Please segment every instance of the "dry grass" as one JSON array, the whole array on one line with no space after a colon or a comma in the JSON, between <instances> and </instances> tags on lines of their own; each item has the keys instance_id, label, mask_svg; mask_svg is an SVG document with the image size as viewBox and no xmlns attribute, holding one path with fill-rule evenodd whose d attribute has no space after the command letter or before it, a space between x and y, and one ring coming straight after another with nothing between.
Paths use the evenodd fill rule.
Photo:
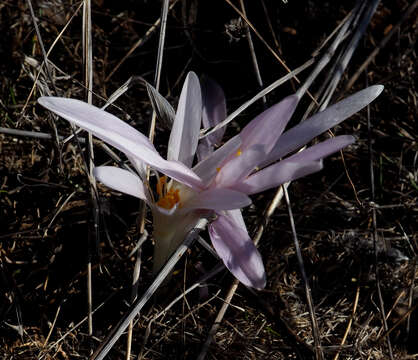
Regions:
<instances>
[{"instance_id":1,"label":"dry grass","mask_svg":"<svg viewBox=\"0 0 418 360\"><path fill-rule=\"evenodd\" d=\"M59 148L54 141L0 133L0 359L86 359L128 309L135 256L129 256L138 239L139 202L98 185L101 205L100 243L91 242L93 287L94 337L88 337L86 270L92 202L79 146L73 140ZM324 171L293 183L289 189L296 226L313 297L325 359L343 359L387 359L389 355L379 309L373 242L373 209L369 168L367 112L363 110L334 131L339 134L353 133L359 138L356 144L344 152L346 167L355 188L349 183L340 155L326 160ZM349 93L364 87L366 82L385 84L385 91L370 107L373 144L379 279L395 359L417 359L417 274L418 229L417 225L418 171L416 65L416 9L359 77ZM4 0L0 5L0 74L0 127L53 134L72 135L67 122L51 120L35 99L49 90L60 96L84 98L82 54L81 12L78 1L36 1L33 5L46 51L58 40L49 56L52 83L45 68L39 72L43 57L26 1ZM277 208L259 244L268 274L267 289L255 295L240 285L208 351L207 359L264 359L313 358L312 329L285 205ZM215 78L225 90L230 111L259 91L244 31L234 25L238 16L225 1L201 2L192 0L177 3L169 13L160 91L175 105L185 73L190 70ZM164 308L218 262L204 249L196 244L185 260L179 264L168 289L162 289L144 309L134 326L132 355L148 359L196 359L232 282L232 277L225 271L210 279L207 285L191 292L162 314ZM97 0L92 3L93 38L94 104L100 105L131 76L141 76L153 82L158 43L158 29L111 74L118 63L146 33L160 16L160 2L107 2ZM261 2L246 2L247 17L292 70L303 63L351 9L352 4L338 5L333 2L291 0L287 3L265 1L280 49L276 49ZM340 84L339 96L358 68L402 16L410 2L402 0L386 0L381 3ZM109 110L146 133L152 110L144 87L137 85L128 90ZM267 84L287 73L256 37L252 37L262 76ZM257 196L244 215L253 235L263 219L263 213L274 191ZM139 293L143 293L152 280L151 240L144 243ZM261 101L234 120L227 133L232 134L262 109ZM294 90L296 83L287 83L266 97L271 105ZM122 336L108 358L125 359L126 345ZM169 133L157 123L156 146L163 151ZM104 149L96 145L95 163L112 162Z\"/></svg>"}]
</instances>

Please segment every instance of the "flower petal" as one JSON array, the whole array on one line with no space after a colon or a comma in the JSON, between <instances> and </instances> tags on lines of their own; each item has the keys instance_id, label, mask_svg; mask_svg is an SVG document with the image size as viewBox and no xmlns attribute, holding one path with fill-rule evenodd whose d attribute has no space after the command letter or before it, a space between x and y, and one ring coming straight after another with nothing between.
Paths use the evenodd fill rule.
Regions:
<instances>
[{"instance_id":1,"label":"flower petal","mask_svg":"<svg viewBox=\"0 0 418 360\"><path fill-rule=\"evenodd\" d=\"M249 195L261 192L268 189L276 187L285 183L318 171L322 169L323 165L321 160L317 161L311 161L307 162L301 161L297 162L293 162L289 160L284 160L255 173L240 183L235 185L234 190L241 191Z\"/></svg>"},{"instance_id":2,"label":"flower petal","mask_svg":"<svg viewBox=\"0 0 418 360\"><path fill-rule=\"evenodd\" d=\"M229 189L221 188L212 188L201 192L195 197L184 205L184 211L188 211L194 209L209 209L219 211L224 210L228 210L240 208L247 206L251 204L251 199L244 193Z\"/></svg>"},{"instance_id":3,"label":"flower petal","mask_svg":"<svg viewBox=\"0 0 418 360\"><path fill-rule=\"evenodd\" d=\"M256 167L258 163L259 163L265 158L266 154L264 150L264 146L256 144L248 148L243 150L241 154L233 158L224 165L220 170L215 180L216 186L223 187L233 187L236 183L240 182L248 176Z\"/></svg>"},{"instance_id":4,"label":"flower petal","mask_svg":"<svg viewBox=\"0 0 418 360\"><path fill-rule=\"evenodd\" d=\"M180 163L167 161L161 157L147 138L138 131L113 115L94 106L78 100L54 97L42 97L37 100L41 105L72 123L84 129L123 152L130 158L137 158L178 181L194 188L201 188L202 183L199 177L190 169L186 166Z\"/></svg>"},{"instance_id":5,"label":"flower petal","mask_svg":"<svg viewBox=\"0 0 418 360\"><path fill-rule=\"evenodd\" d=\"M223 90L216 82L208 78L206 78L201 82L202 90L203 109L202 116L202 124L204 128L209 128L215 126L226 118L226 102ZM203 160L213 152L213 146L219 144L225 132L226 127L222 127L210 135L202 139L199 143L197 153L199 161Z\"/></svg>"},{"instance_id":6,"label":"flower petal","mask_svg":"<svg viewBox=\"0 0 418 360\"><path fill-rule=\"evenodd\" d=\"M240 135L242 139L243 145L242 149L243 151L255 144L264 145L266 153L269 153L279 138L294 112L298 103L298 98L296 95L292 95L285 98L281 101L263 112L254 119L241 131Z\"/></svg>"},{"instance_id":7,"label":"flower petal","mask_svg":"<svg viewBox=\"0 0 418 360\"><path fill-rule=\"evenodd\" d=\"M168 145L167 160L178 160L190 168L192 165L194 156L196 152L201 124L202 108L202 100L199 80L194 72L189 72L184 83L180 98L176 115L171 132Z\"/></svg>"},{"instance_id":8,"label":"flower petal","mask_svg":"<svg viewBox=\"0 0 418 360\"><path fill-rule=\"evenodd\" d=\"M248 231L247 230L242 214L241 209L233 209L235 210L230 210L224 211L225 215L229 217L231 220L231 221L235 222L235 225L242 228L244 231Z\"/></svg>"},{"instance_id":9,"label":"flower petal","mask_svg":"<svg viewBox=\"0 0 418 360\"><path fill-rule=\"evenodd\" d=\"M120 192L139 198L143 200L147 200L144 186L140 178L132 173L126 170L117 167L109 166L100 166L94 168L94 176L102 183L108 187Z\"/></svg>"},{"instance_id":10,"label":"flower petal","mask_svg":"<svg viewBox=\"0 0 418 360\"><path fill-rule=\"evenodd\" d=\"M96 127L100 126L101 129L116 134L133 142L137 142L156 152L154 147L147 137L132 127L112 114L84 102L80 100L60 97L39 97L38 102L44 107L71 122L89 131L86 126L92 126L92 133Z\"/></svg>"},{"instance_id":11,"label":"flower petal","mask_svg":"<svg viewBox=\"0 0 418 360\"><path fill-rule=\"evenodd\" d=\"M217 219L209 225L209 232L212 243L216 251L223 261L225 265L232 274L245 285L258 289L264 289L266 282L266 277L264 267L261 256L248 234L247 231L236 225L236 223L228 217L220 214Z\"/></svg>"},{"instance_id":12,"label":"flower petal","mask_svg":"<svg viewBox=\"0 0 418 360\"><path fill-rule=\"evenodd\" d=\"M355 142L355 138L350 135L342 135L340 136L334 137L314 145L285 159L287 161L291 161L293 162L298 161L302 161L306 162L311 161L322 159L334 153Z\"/></svg>"},{"instance_id":13,"label":"flower petal","mask_svg":"<svg viewBox=\"0 0 418 360\"><path fill-rule=\"evenodd\" d=\"M237 152L241 145L242 144L240 136L235 136L214 152L209 155L203 160L198 163L193 169L193 170L202 180L206 185L217 175L218 171L227 159Z\"/></svg>"},{"instance_id":14,"label":"flower petal","mask_svg":"<svg viewBox=\"0 0 418 360\"><path fill-rule=\"evenodd\" d=\"M337 125L363 108L374 100L383 91L383 86L379 85L375 85L362 90L347 98L331 106L285 132L278 140L272 151L268 155L260 166L265 166L306 144L315 137L324 132Z\"/></svg>"}]
</instances>

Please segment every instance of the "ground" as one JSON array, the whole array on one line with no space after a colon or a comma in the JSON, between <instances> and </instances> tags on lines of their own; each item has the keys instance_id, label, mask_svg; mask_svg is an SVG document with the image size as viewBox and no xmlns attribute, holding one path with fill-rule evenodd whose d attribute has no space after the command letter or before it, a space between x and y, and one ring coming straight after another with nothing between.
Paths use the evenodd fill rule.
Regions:
<instances>
[{"instance_id":1,"label":"ground","mask_svg":"<svg viewBox=\"0 0 418 360\"><path fill-rule=\"evenodd\" d=\"M137 257L131 253L139 239L140 204L138 200L116 193L99 184L100 203L99 239L92 237L93 208L84 163L85 152L73 141L59 146L56 141L6 133L5 128L69 136L72 130L64 120L54 121L35 99L48 94L85 99L83 68L81 3L73 0L32 1L41 40L36 34L27 0L3 0L0 6L0 71L3 77L0 86L0 359L87 359L129 308L133 268ZM390 359L389 342L395 359L417 359L417 239L418 157L416 103L416 9L406 17L407 8L417 1L385 0L380 3L339 84L332 103L371 84L384 84L385 90L377 100L334 130L334 134L354 134L358 140L343 153L326 159L323 171L292 183L289 188L291 206L313 300L323 352L326 359ZM239 285L222 320L206 357L216 359L263 359L314 358L312 327L286 205L283 200L270 218L259 243L268 276L266 289L255 293ZM184 77L189 70L214 79L224 88L230 113L259 91L243 22L228 1L205 1L187 0L175 2L169 12L160 91L176 107ZM177 267L168 286L159 290L142 311L133 329L132 358L155 359L196 359L201 349L232 284L234 278L224 270L161 314L170 302L218 263L202 246L194 245ZM141 76L153 84L158 46L158 28L144 36L161 14L161 2L92 0L93 72L93 103L99 106L131 76ZM293 69L305 63L354 6L354 2L278 1L245 2L247 16L267 44ZM109 110L146 134L152 111L145 87L138 81ZM253 32L252 35L261 75L266 86L288 72ZM253 204L243 212L250 234L254 236L265 218L265 210L276 193L275 189L253 197ZM152 281L152 236L142 246L142 262L138 293L143 294ZM233 135L264 108L261 100L245 111L228 127L227 136ZM88 335L87 319L87 262L92 264L93 310L93 336ZM272 105L298 87L294 79L268 94L267 103ZM121 336L108 357L120 360L126 358L126 335ZM158 123L155 144L164 154L169 132ZM52 82L42 64L41 38L47 52L58 38L49 56ZM347 86L370 54L382 47L351 87ZM106 152L96 143L95 164L112 163ZM305 98L292 121L298 122L311 101ZM401 20L401 24L387 43L379 44ZM381 301L386 312L388 333L382 324ZM317 79L311 92L318 91L327 74ZM147 215L146 229L152 233L151 216ZM374 177L372 190L370 166L372 161ZM309 73L309 69L299 76L303 81Z\"/></svg>"}]
</instances>

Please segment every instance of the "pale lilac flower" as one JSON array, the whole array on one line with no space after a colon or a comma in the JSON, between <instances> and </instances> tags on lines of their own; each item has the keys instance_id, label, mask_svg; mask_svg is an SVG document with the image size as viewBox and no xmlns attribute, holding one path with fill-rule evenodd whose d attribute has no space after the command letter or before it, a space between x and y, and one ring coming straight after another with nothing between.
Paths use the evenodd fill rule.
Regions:
<instances>
[{"instance_id":1,"label":"pale lilac flower","mask_svg":"<svg viewBox=\"0 0 418 360\"><path fill-rule=\"evenodd\" d=\"M189 73L182 90L168 145L167 160L163 159L144 135L111 114L78 100L42 96L38 101L43 106L122 151L134 165L140 176L116 167L103 166L95 168L95 175L102 183L115 190L146 200L153 214L156 245L154 253L154 271L159 269L193 226L204 211L214 211L218 218L208 227L213 246L228 268L243 284L260 289L265 286L265 272L261 257L248 234L240 209L251 202L248 196L279 185L322 169L322 159L355 141L352 136L339 136L318 144L278 161L361 109L381 93L383 86L372 86L334 105L282 134L295 109L299 99L293 94L259 115L238 134L215 151L214 146L220 144L223 133L221 129L198 142L202 119L205 127L215 125L226 117L225 99L221 88L210 80L203 88L203 105L199 81L194 73ZM144 176L144 163L170 177L169 182L164 175L158 179L155 193ZM197 152L199 162L192 168L194 157Z\"/></svg>"}]
</instances>

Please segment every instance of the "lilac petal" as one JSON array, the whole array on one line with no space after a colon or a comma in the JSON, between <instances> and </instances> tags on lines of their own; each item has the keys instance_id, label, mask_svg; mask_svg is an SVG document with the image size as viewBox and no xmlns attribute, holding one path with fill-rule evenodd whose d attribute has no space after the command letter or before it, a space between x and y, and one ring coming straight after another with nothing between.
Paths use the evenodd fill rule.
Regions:
<instances>
[{"instance_id":1,"label":"lilac petal","mask_svg":"<svg viewBox=\"0 0 418 360\"><path fill-rule=\"evenodd\" d=\"M247 206L251 204L251 199L244 193L229 189L219 188L213 188L200 192L197 196L187 203L185 204L184 209L188 211L192 209L209 209L219 211L224 210L228 210L240 208Z\"/></svg>"},{"instance_id":2,"label":"lilac petal","mask_svg":"<svg viewBox=\"0 0 418 360\"><path fill-rule=\"evenodd\" d=\"M145 189L143 184L139 177L126 170L117 167L109 166L100 166L94 168L94 176L102 183L108 187L120 192L139 198L143 200L147 200L145 193Z\"/></svg>"},{"instance_id":3,"label":"lilac petal","mask_svg":"<svg viewBox=\"0 0 418 360\"><path fill-rule=\"evenodd\" d=\"M189 167L191 167L197 147L201 124L202 108L202 101L200 85L199 81L195 73L189 72L184 83L179 102L176 115L171 132L168 145L167 160L177 160Z\"/></svg>"},{"instance_id":4,"label":"lilac petal","mask_svg":"<svg viewBox=\"0 0 418 360\"><path fill-rule=\"evenodd\" d=\"M241 209L236 209L232 210L228 210L223 212L231 219L231 221L235 222L235 225L242 228L244 231L248 231L247 230L242 214Z\"/></svg>"},{"instance_id":5,"label":"lilac petal","mask_svg":"<svg viewBox=\"0 0 418 360\"><path fill-rule=\"evenodd\" d=\"M273 149L268 155L264 162L260 164L262 167L276 161L280 158L306 144L315 137L324 132L337 125L363 108L374 100L383 91L383 86L379 85L375 85L362 90L316 114L310 118L287 131L279 138Z\"/></svg>"},{"instance_id":6,"label":"lilac petal","mask_svg":"<svg viewBox=\"0 0 418 360\"><path fill-rule=\"evenodd\" d=\"M242 152L241 155L235 157L231 160L226 163L220 170L215 180L217 186L222 187L233 187L236 183L240 182L248 176L256 167L259 162L264 159L266 154L264 150L264 146L256 144Z\"/></svg>"},{"instance_id":7,"label":"lilac petal","mask_svg":"<svg viewBox=\"0 0 418 360\"><path fill-rule=\"evenodd\" d=\"M285 98L277 104L264 111L254 119L242 130L240 134L243 144L242 151L256 144L264 145L266 153L269 153L279 138L291 117L298 103L298 98L296 95L292 95Z\"/></svg>"},{"instance_id":8,"label":"lilac petal","mask_svg":"<svg viewBox=\"0 0 418 360\"><path fill-rule=\"evenodd\" d=\"M228 270L241 282L245 285L258 289L264 289L266 282L266 277L264 267L261 256L248 234L247 231L238 226L229 217L220 214L217 219L209 225L209 232L212 243L216 251L223 261Z\"/></svg>"},{"instance_id":9,"label":"lilac petal","mask_svg":"<svg viewBox=\"0 0 418 360\"><path fill-rule=\"evenodd\" d=\"M261 192L268 189L276 187L285 183L321 170L323 166L322 161L311 161L307 162L301 161L297 162L293 162L289 160L284 160L255 173L240 183L235 185L234 190L241 191L249 195Z\"/></svg>"},{"instance_id":10,"label":"lilac petal","mask_svg":"<svg viewBox=\"0 0 418 360\"><path fill-rule=\"evenodd\" d=\"M157 152L154 147L146 137L135 129L113 115L94 106L78 100L54 97L42 97L37 100L44 107L89 132L123 152L131 159L136 158L146 163L178 181L194 188L202 188L202 183L200 179L191 169L180 163L164 160Z\"/></svg>"},{"instance_id":11,"label":"lilac petal","mask_svg":"<svg viewBox=\"0 0 418 360\"><path fill-rule=\"evenodd\" d=\"M203 183L207 184L217 175L218 171L228 158L230 158L234 154L236 154L242 143L240 136L235 136L222 146L203 160L198 163L192 170L202 179Z\"/></svg>"},{"instance_id":12,"label":"lilac petal","mask_svg":"<svg viewBox=\"0 0 418 360\"><path fill-rule=\"evenodd\" d=\"M334 153L355 142L355 138L350 135L343 135L334 137L320 143L314 145L285 159L292 162L298 161L302 161L306 162L311 161L322 159Z\"/></svg>"},{"instance_id":13,"label":"lilac petal","mask_svg":"<svg viewBox=\"0 0 418 360\"><path fill-rule=\"evenodd\" d=\"M226 118L226 102L224 93L221 87L214 81L208 78L201 82L202 90L203 109L202 116L202 124L204 128L209 128L215 126ZM221 141L227 127L223 127L210 135L202 139L199 144L197 153L199 161L203 160L213 152L213 146L218 145Z\"/></svg>"}]
</instances>

